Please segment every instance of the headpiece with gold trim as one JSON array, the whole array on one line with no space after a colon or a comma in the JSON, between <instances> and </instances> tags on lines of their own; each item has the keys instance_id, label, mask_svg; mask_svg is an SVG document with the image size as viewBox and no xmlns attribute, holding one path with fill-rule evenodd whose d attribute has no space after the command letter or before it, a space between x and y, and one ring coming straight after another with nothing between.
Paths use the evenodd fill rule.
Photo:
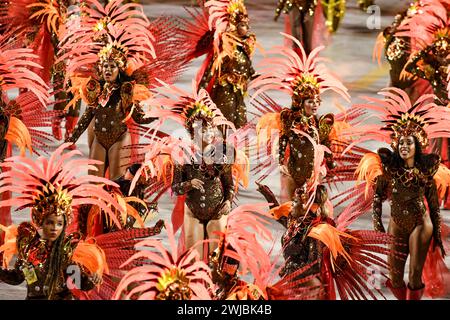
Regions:
<instances>
[{"instance_id":1,"label":"headpiece with gold trim","mask_svg":"<svg viewBox=\"0 0 450 320\"><path fill-rule=\"evenodd\" d=\"M37 226L41 226L45 218L50 214L65 215L68 223L71 219L72 209L84 204L90 204L98 207L110 216L120 229L120 224L113 212L112 208L120 212L124 210L110 194L101 185L118 186L117 184L107 179L87 174L79 174L94 168L94 163L98 165L99 161L84 158L76 160L75 156L81 155L80 151L73 151L63 154L71 143L65 143L55 150L49 158L40 157L36 160L23 157L15 157L7 158L0 166L8 169L0 177L0 193L7 191L13 192L13 198L0 202L0 207L15 206L19 210L31 207L32 220Z\"/></svg>"},{"instance_id":2,"label":"headpiece with gold trim","mask_svg":"<svg viewBox=\"0 0 450 320\"><path fill-rule=\"evenodd\" d=\"M149 104L153 106L158 106L162 105L169 109L171 113L171 117L176 121L185 126L189 130L191 130L197 121L204 121L213 125L214 126L227 126L234 130L235 130L234 124L226 119L220 110L211 99L208 93L205 89L198 90L197 82L193 79L192 84L192 93L189 93L172 85L159 81L163 86L161 88L161 93L174 96L175 94L175 98L165 97L164 98L156 97L148 101ZM152 114L152 116L156 116L158 114Z\"/></svg>"},{"instance_id":3,"label":"headpiece with gold trim","mask_svg":"<svg viewBox=\"0 0 450 320\"><path fill-rule=\"evenodd\" d=\"M64 53L57 61L67 60L66 74L70 75L88 73L101 61L108 59L114 60L122 71L126 70L129 75L146 61L156 58L154 43L156 39L150 30L151 25L144 12L142 5L134 3L124 4L124 0L113 0L104 6L94 0L88 0L88 5L79 7L81 13L77 19L73 19L68 22L67 32L62 35L60 49Z\"/></svg>"},{"instance_id":4,"label":"headpiece with gold trim","mask_svg":"<svg viewBox=\"0 0 450 320\"><path fill-rule=\"evenodd\" d=\"M244 0L213 0L205 2L205 6L209 11L209 20L210 28L215 30L220 33L228 30L232 31L236 30L237 25L241 22L249 22L249 19L246 7L245 6Z\"/></svg>"},{"instance_id":5,"label":"headpiece with gold trim","mask_svg":"<svg viewBox=\"0 0 450 320\"><path fill-rule=\"evenodd\" d=\"M433 94L422 95L413 105L406 91L392 87L388 87L378 93L384 97L383 99L368 97L362 97L371 103L353 105L347 112L359 111L360 119L366 116L370 110L371 117L375 117L381 120L381 123L367 124L361 121L357 122L349 129L344 131L342 135L347 135L353 138L352 146L358 143L370 140L375 140L391 144L395 150L398 146L398 141L401 136L413 135L417 140L422 148L427 147L430 139L450 137L450 110L446 107L437 105L433 102L434 96Z\"/></svg>"},{"instance_id":6,"label":"headpiece with gold trim","mask_svg":"<svg viewBox=\"0 0 450 320\"><path fill-rule=\"evenodd\" d=\"M442 50L441 45L450 48L450 39L449 32L450 18L447 17L447 11L444 5L445 1L435 0L423 0L411 5L410 9L408 11L408 19L404 19L398 30L395 34L398 37L405 37L409 38L411 44L410 55L413 56L418 52L433 44L434 43L436 50Z\"/></svg>"},{"instance_id":7,"label":"headpiece with gold trim","mask_svg":"<svg viewBox=\"0 0 450 320\"><path fill-rule=\"evenodd\" d=\"M324 47L319 47L314 50L307 56L300 42L290 35L282 33L283 35L296 43L299 48L295 50L286 46L278 46L273 48L269 53L277 55L263 59L260 63L261 67L261 75L249 84L249 89L256 89L253 98L269 90L274 90L286 92L292 97L297 97L303 100L317 96L330 89L349 101L349 95L345 86L329 72L325 65L317 64L325 59L317 56Z\"/></svg>"}]
</instances>

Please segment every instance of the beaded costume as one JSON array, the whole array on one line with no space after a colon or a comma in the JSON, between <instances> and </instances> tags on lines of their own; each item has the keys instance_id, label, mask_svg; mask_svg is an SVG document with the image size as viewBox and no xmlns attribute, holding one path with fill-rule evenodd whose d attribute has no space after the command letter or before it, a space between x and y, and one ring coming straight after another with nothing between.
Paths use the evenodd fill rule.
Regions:
<instances>
[{"instance_id":1,"label":"beaded costume","mask_svg":"<svg viewBox=\"0 0 450 320\"><path fill-rule=\"evenodd\" d=\"M175 40L172 45L167 45L174 29L169 20L161 18L150 23L144 13L141 5L132 3L123 5L121 0L115 0L103 7L97 1L88 7L82 7L80 16L71 22L74 26L73 30L69 30L63 39L61 47L64 53L60 58L61 61L68 60L66 77L71 81L71 90L74 95L73 103L82 97L88 107L80 119L72 136L65 141L76 142L94 118L93 132L95 136L90 148L91 156L99 159L109 166L111 179L118 178L123 172L123 164L120 159L126 159L134 156L134 150L124 149L125 145L138 144L139 135L147 130L139 125L151 123L155 118L146 118L140 102L149 98L151 94L149 89L158 85L155 77L168 81L173 81L179 73L184 62L182 51ZM108 61L119 67L119 75L111 82L106 82L100 69ZM106 173L100 172L100 176ZM163 32L158 30L164 28Z\"/></svg>"},{"instance_id":2,"label":"beaded costume","mask_svg":"<svg viewBox=\"0 0 450 320\"><path fill-rule=\"evenodd\" d=\"M320 94L327 90L333 90L348 100L347 89L336 79L327 72L324 65L317 63L321 60L317 56L323 47L317 48L308 57L297 39L286 35L299 46L299 51L284 47L282 53L285 59L267 58L261 62L264 66L271 66L263 69L262 75L249 85L256 90L254 97L267 90L278 89L288 93L292 99L292 107L265 113L259 120L257 127L258 136L261 141L268 140L262 136L265 134L270 135L271 130L279 130L279 154L278 161L280 165L286 164L294 185L289 192L292 199L294 189L302 187L305 183L310 185L310 180L317 165L315 158L315 150L313 145L318 143L330 148L330 136L334 123L334 117L331 113L319 117L313 114L307 115L304 106L304 102L309 99L318 99L320 104ZM329 168L333 168L334 164L330 150L326 154L326 162Z\"/></svg>"},{"instance_id":3,"label":"beaded costume","mask_svg":"<svg viewBox=\"0 0 450 320\"><path fill-rule=\"evenodd\" d=\"M209 93L211 98L225 117L235 125L236 129L243 127L247 122L247 110L244 100L247 94L247 87L249 82L255 74L251 60L255 49L256 37L252 32L240 36L238 29L238 24L244 24L248 26L249 18L243 0L221 0L217 1L206 1L202 12L194 16L194 22L184 20L184 26L180 31L191 48L188 54L189 60L206 53L206 59L198 73L199 88L205 88Z\"/></svg>"},{"instance_id":4,"label":"beaded costume","mask_svg":"<svg viewBox=\"0 0 450 320\"><path fill-rule=\"evenodd\" d=\"M0 273L0 279L10 284L19 284L25 280L27 284L27 299L72 299L73 297L87 299L110 299L118 283L117 278L122 276L127 269L120 269L123 263L135 253L134 245L142 238L158 234L162 227L161 220L154 227L118 231L81 240L81 234L77 231L77 215L81 206L90 205L97 207L105 213L120 230L120 223L116 216L117 211L121 213L125 210L103 186L118 187L114 182L97 176L82 174L96 161L76 158L81 152L75 151L63 154L70 144L63 144L47 159L40 157L36 162L24 157L7 158L1 166L11 169L0 179L0 192L8 188L19 195L7 201L1 201L0 206L17 206L19 210L26 208L31 208L32 223L24 222L17 228L13 225L5 229L8 241L0 250L3 254L4 263ZM54 215L63 218L63 230L53 242L43 238L38 230L42 227L48 217ZM15 255L17 259L13 269L6 270ZM93 274L101 276L101 284L96 280L94 291Z\"/></svg>"},{"instance_id":5,"label":"beaded costume","mask_svg":"<svg viewBox=\"0 0 450 320\"><path fill-rule=\"evenodd\" d=\"M390 143L393 151L386 148L379 149L377 154L369 153L364 156L359 165L357 172L359 179L367 181L357 186L349 194L356 198L347 208L364 213L372 205L373 221L374 229L382 232L386 232L381 219L382 211L382 203L389 199L391 211L391 220L389 232L391 232L391 223L395 225L395 230L396 241L407 245L413 231L423 224L425 219L430 219L432 224L432 235L434 246L430 246L424 269L431 270L424 274L425 288L434 283L438 288L429 288L428 294L435 289L433 296L440 296L445 293L442 284L436 283L441 271L434 270L431 265L437 266L442 258L438 252L438 256L431 253L439 247L444 254L443 243L441 236L441 218L439 212L439 204L446 191L449 177L447 168L440 163L440 157L436 154L422 154L415 156L414 167L410 168L405 165L399 154L399 137L413 136L417 144L423 151L431 139L450 136L448 126L450 114L446 108L435 104L429 101L434 95L424 95L412 104L406 92L395 88L387 88L380 92L386 99L370 98L371 104L354 105L352 109L373 110L379 113L384 125L372 124L365 124L357 126L347 133L355 137L357 143L371 139ZM392 283L388 281L387 285L398 299L421 299L424 289L407 290L405 285L401 288L393 287Z\"/></svg>"}]
</instances>

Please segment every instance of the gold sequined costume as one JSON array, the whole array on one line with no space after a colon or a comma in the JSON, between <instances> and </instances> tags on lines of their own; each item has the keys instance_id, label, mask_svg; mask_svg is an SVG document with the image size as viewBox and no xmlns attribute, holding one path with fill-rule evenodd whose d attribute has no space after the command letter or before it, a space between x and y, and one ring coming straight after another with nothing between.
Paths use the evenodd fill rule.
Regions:
<instances>
[{"instance_id":1,"label":"gold sequined costume","mask_svg":"<svg viewBox=\"0 0 450 320\"><path fill-rule=\"evenodd\" d=\"M227 119L233 123L237 129L244 126L247 122L247 112L244 100L247 93L247 85L255 73L252 66L251 57L254 50L255 37L253 34L243 39L235 40L239 42L234 48L232 56L226 56L222 61L220 75L217 75L213 68L214 61L211 62L209 67L202 80L200 87L207 88L212 99Z\"/></svg>"},{"instance_id":2,"label":"gold sequined costume","mask_svg":"<svg viewBox=\"0 0 450 320\"><path fill-rule=\"evenodd\" d=\"M18 285L25 281L27 282L27 299L47 299L46 286L44 285L48 271L48 262L51 252L51 245L45 240L41 239L38 232L30 223L24 222L18 228L17 244L18 248L18 258L13 269L9 270L5 269L0 269L0 280L11 285ZM81 278L80 289L88 291L94 288L94 284L90 280L88 274L82 266L72 261L72 255L77 245L77 234L72 234L67 236L64 240L63 248L62 271L59 276L53 298L56 300L71 300L73 297L71 292L67 286L67 279L76 272L80 272Z\"/></svg>"},{"instance_id":3,"label":"gold sequined costume","mask_svg":"<svg viewBox=\"0 0 450 320\"><path fill-rule=\"evenodd\" d=\"M192 163L183 165L179 165L175 167L172 189L178 195L186 195L185 203L191 211L195 218L205 225L211 220L216 220L222 218L218 214L221 205L227 200L232 201L234 194L232 171L232 164L225 163L205 164L203 159L200 158L196 159L192 159ZM203 190L199 190L192 187L190 183L191 179L198 179L204 182Z\"/></svg>"},{"instance_id":4,"label":"gold sequined costume","mask_svg":"<svg viewBox=\"0 0 450 320\"><path fill-rule=\"evenodd\" d=\"M128 130L127 124L123 121L131 114L131 118L138 124L148 124L155 120L155 118L144 118L144 114L140 106L131 102L133 87L133 82L116 83L111 85L105 84L101 85L101 83L95 80L91 80L87 86L89 103L91 103L80 119L71 137L66 140L66 142L76 142L81 135L88 127L92 119L95 119L94 130L95 136L100 144L107 150L123 136Z\"/></svg>"},{"instance_id":5,"label":"gold sequined costume","mask_svg":"<svg viewBox=\"0 0 450 320\"><path fill-rule=\"evenodd\" d=\"M313 172L314 166L314 147L308 138L291 130L296 129L307 133L316 140L316 142L326 146L330 146L329 136L334 122L334 116L331 114L322 115L319 119L315 116L305 116L303 109L294 108L282 110L280 115L282 127L280 138L279 157L280 165L284 164L286 156L286 151L289 147L289 157L287 162L287 166L290 174L294 180L297 188L308 182ZM333 165L332 155L328 153L327 158L327 163L331 169Z\"/></svg>"},{"instance_id":6,"label":"gold sequined costume","mask_svg":"<svg viewBox=\"0 0 450 320\"><path fill-rule=\"evenodd\" d=\"M377 178L373 203L373 214L374 224L379 231L384 231L381 221L382 207L382 202L389 199L391 204L391 216L393 220L403 231L405 235L409 235L413 231L416 226L423 224L423 217L426 213L426 207L424 199L426 199L430 213L430 217L433 223L433 228L438 229L437 233L440 238L440 226L439 203L436 185L433 179L434 174L437 172L440 162L439 156L432 154L424 156L423 163L419 166L409 169L402 166L398 166L393 163L393 153L385 148L381 148L378 152L382 162L383 174Z\"/></svg>"}]
</instances>

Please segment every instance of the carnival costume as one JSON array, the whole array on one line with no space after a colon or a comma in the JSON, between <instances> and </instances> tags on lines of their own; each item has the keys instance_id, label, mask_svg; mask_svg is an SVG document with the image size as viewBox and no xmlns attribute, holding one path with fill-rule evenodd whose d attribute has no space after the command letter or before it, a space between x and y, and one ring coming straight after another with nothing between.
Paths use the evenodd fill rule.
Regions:
<instances>
[{"instance_id":1,"label":"carnival costume","mask_svg":"<svg viewBox=\"0 0 450 320\"><path fill-rule=\"evenodd\" d=\"M287 47L276 47L271 53L281 53L284 58L267 58L262 61L262 65L268 66L261 71L261 75L250 84L250 88L255 89L254 97L268 90L280 90L289 94L292 98L292 107L274 110L267 108L265 114L259 119L257 124L258 146L266 144L272 145L272 156L277 156L273 154L277 147L272 144L278 143L278 163L283 166L286 162L288 171L293 180L288 187L289 196L292 200L294 190L303 186L312 176L315 164L313 143L320 143L330 148L330 136L335 120L333 115L329 114L318 117L314 115L306 115L303 103L309 99L320 99L320 94L328 90L332 90L348 100L347 90L340 81L336 79L330 74L317 56L323 47L317 48L308 57L303 49L299 41L288 35L284 35L298 44L299 50L294 50ZM329 169L335 166L331 152L326 152L326 161ZM279 132L279 141L271 141L272 132ZM302 133L305 133L314 139L312 140ZM271 166L272 171L275 166ZM269 170L264 176L268 175Z\"/></svg>"},{"instance_id":2,"label":"carnival costume","mask_svg":"<svg viewBox=\"0 0 450 320\"><path fill-rule=\"evenodd\" d=\"M105 7L95 1L89 6L82 7L79 19L72 22L80 25L74 30L69 30L63 39L61 48L64 52L61 60L68 59L66 78L71 80L71 90L75 96L74 100L82 98L89 106L80 119L72 136L65 141L76 142L94 118L94 139L90 147L92 157L107 162L111 179L118 178L122 173L120 158L126 158L133 155L132 150L122 148L127 144L138 144L136 140L132 141L132 136L143 132L138 124L147 124L155 120L154 118L145 118L140 102L150 97L149 89L158 83L153 79L157 72L166 80L173 80L181 70L180 51L175 52L173 46L168 47L160 62L156 56L156 48L162 49L159 44L155 44L155 38L151 31L156 26L150 24L143 12L142 6L137 4L124 4L119 0L108 3ZM119 69L119 74L115 82L105 82L102 75L93 71L108 61L114 63ZM105 171L98 174L104 175ZM170 56L169 60L163 60Z\"/></svg>"},{"instance_id":3,"label":"carnival costume","mask_svg":"<svg viewBox=\"0 0 450 320\"><path fill-rule=\"evenodd\" d=\"M249 82L255 74L251 60L255 47L256 39L254 34L250 33L239 35L238 25L245 24L248 29L249 19L243 0L213 0L203 3L201 12L190 12L194 21L184 20L180 33L190 48L188 52L188 60L207 54L206 58L197 74L197 79L200 88L206 89L214 102L226 118L238 129L247 124L247 110L244 99L247 94L247 87Z\"/></svg>"},{"instance_id":4,"label":"carnival costume","mask_svg":"<svg viewBox=\"0 0 450 320\"><path fill-rule=\"evenodd\" d=\"M385 98L384 100L376 98L365 98L373 104L356 105L351 108L376 111L383 124L360 124L347 133L356 138L355 143L370 140L375 140L391 144L392 151L386 148L379 149L377 153L368 153L362 159L357 171L360 180L366 180L349 191L347 199L356 198L347 208L362 213L373 207L373 219L374 229L383 232L385 231L381 218L383 201L389 199L391 204L391 221L389 230L391 234L391 224L394 224L396 230L396 250L409 254L408 245L411 234L417 227L425 224L427 219L431 219L432 227L432 242L425 262L415 267L414 272L424 272L423 277L427 294L433 297L445 295L445 285L442 281L442 273L448 273L441 255L445 254L441 232L441 217L439 213L439 201L444 197L450 181L449 170L440 163L440 157L436 154L421 154L420 151L425 149L431 139L450 136L448 126L450 114L447 108L432 103L433 95L424 95L412 104L406 92L395 88L387 88L380 92ZM407 288L402 279L403 286L393 282L394 278L403 277L404 261L400 271L395 265L391 266L391 278L387 284L398 299L420 299L425 288ZM416 142L415 167L409 168L402 164L403 161L398 154L400 136L413 136ZM427 207L423 199L427 200Z\"/></svg>"},{"instance_id":5,"label":"carnival costume","mask_svg":"<svg viewBox=\"0 0 450 320\"><path fill-rule=\"evenodd\" d=\"M74 296L80 296L79 290L91 290L94 286L90 278L93 273L101 275L104 281L95 292L95 297L110 298L115 287L111 277L120 275L118 266L135 252L131 247L137 237L146 237L160 232L161 225L151 228L138 229L138 232L128 231L119 231L106 236L81 240L79 232L69 233L76 230L76 216L80 205L88 204L97 206L107 213L115 223L120 225L114 214L114 210L123 210L119 204L101 185L117 186L112 182L104 178L89 175L77 176L80 172L92 166L97 161L85 159L74 159L75 155L81 154L77 151L61 154L70 144L64 144L55 151L48 160L40 157L37 163L25 157L14 157L6 159L1 166L11 168L1 178L0 190L9 189L19 194L16 198L1 202L1 206L18 206L18 210L31 208L32 223L24 222L17 229L14 225L6 228L9 241L0 248L4 253L4 267L7 267L13 255L17 254L17 260L13 270L2 269L0 275L1 280L14 285L27 281L27 299L70 299ZM63 217L64 225L62 233L53 243L40 236L37 228L41 228L47 217L52 214ZM77 266L81 272L80 287L74 286L78 280L70 276Z\"/></svg>"},{"instance_id":6,"label":"carnival costume","mask_svg":"<svg viewBox=\"0 0 450 320\"><path fill-rule=\"evenodd\" d=\"M12 144L16 144L24 156L27 149L31 153L39 154L48 150L51 137L43 128L50 126L54 112L47 112L46 108L49 100L46 83L31 69L40 69L40 65L36 63L37 57L31 49L20 48L21 38L24 34L17 31L15 40L11 39L13 32L7 31L0 39L0 122L1 126L0 147L0 162L12 155ZM11 224L11 216L8 207L1 207L0 224L7 225ZM21 93L12 100L8 99L8 93L15 89L21 90L25 89L29 91ZM9 199L11 195L9 189L2 193L2 201ZM9 169L3 167L2 172Z\"/></svg>"},{"instance_id":7,"label":"carnival costume","mask_svg":"<svg viewBox=\"0 0 450 320\"><path fill-rule=\"evenodd\" d=\"M341 299L362 299L384 297L383 293L371 281L369 276L371 268L377 268L381 276L386 277L388 266L385 256L392 254L388 247L394 241L391 237L380 232L363 230L352 230L347 227L354 221L354 216L358 212L344 212L337 218L333 219L333 207L328 199L327 191L324 185L318 185L320 178L313 182L314 187L311 191L304 187L296 189L295 195L293 200L280 205L275 196L267 186L259 184L259 190L271 205L270 214L287 229L282 238L283 255L286 261L280 272L280 276L286 278L292 277L299 281L306 281L312 287L320 285L323 289L315 298L330 300L335 300L338 294ZM323 162L323 152L319 152L315 155L319 163ZM319 150L324 146L314 145ZM323 164L319 170L326 170ZM304 271L299 275L299 269Z\"/></svg>"},{"instance_id":8,"label":"carnival costume","mask_svg":"<svg viewBox=\"0 0 450 320\"><path fill-rule=\"evenodd\" d=\"M55 102L52 107L56 111L52 120L52 129L54 137L58 140L62 140L61 121L65 118L66 137L68 137L73 131L79 115L80 101L67 111L64 110L71 97L70 93L64 91L65 61L55 63L56 59L62 54L58 47L61 35L65 32L66 24L77 5L83 5L73 0L21 0L10 2L1 8L0 13L1 23L11 30L18 31L22 31L26 34L22 42L25 47L32 49L38 57L37 63L43 67L35 70L47 84L52 86Z\"/></svg>"},{"instance_id":9,"label":"carnival costume","mask_svg":"<svg viewBox=\"0 0 450 320\"><path fill-rule=\"evenodd\" d=\"M399 34L409 38L415 44L411 49L409 59L405 67L405 74L411 74L427 81L432 88L437 100L437 104L445 106L450 102L447 88L449 83L447 79L449 75L448 70L448 61L447 56L449 52L450 37L449 32L449 23L448 12L444 8L441 10L435 10L421 14L412 18ZM433 152L439 153L442 158L442 162L448 167L450 164L449 159L450 147L447 139L438 139L431 142ZM442 1L442 6L448 1Z\"/></svg>"},{"instance_id":10,"label":"carnival costume","mask_svg":"<svg viewBox=\"0 0 450 320\"><path fill-rule=\"evenodd\" d=\"M446 10L440 0L430 0L420 1L418 0L411 3L409 7L403 12L395 16L393 23L389 26L378 36L377 43L374 50L374 55L380 63L382 51L383 52L390 66L390 86L399 88L408 92L410 98L414 101L423 94L431 93L432 89L429 83L424 79L418 78L413 74L405 73L404 69L410 57L411 52L413 52L412 47L416 46L415 39L404 35L404 29L407 28L411 20L417 19L416 15L420 16L435 12L439 14L446 14ZM414 28L423 29L428 24L420 25L414 24Z\"/></svg>"},{"instance_id":11,"label":"carnival costume","mask_svg":"<svg viewBox=\"0 0 450 320\"><path fill-rule=\"evenodd\" d=\"M114 298L119 299L162 300L211 300L211 294L210 288L214 285L212 284L210 271L206 263L200 259L200 254L194 247L190 248L186 251L179 252L177 247L174 233L171 224L165 223L168 237L169 245L168 249L158 240L151 239L142 241L136 244L137 247L143 248L143 250L133 256L122 265L126 266L130 264L135 265L122 279L115 293Z\"/></svg>"}]
</instances>

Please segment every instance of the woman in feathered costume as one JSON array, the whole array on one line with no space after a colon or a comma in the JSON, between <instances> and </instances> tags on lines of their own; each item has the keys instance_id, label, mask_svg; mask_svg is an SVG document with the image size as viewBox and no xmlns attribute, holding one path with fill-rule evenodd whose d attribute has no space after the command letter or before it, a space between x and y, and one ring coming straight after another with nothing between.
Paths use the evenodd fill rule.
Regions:
<instances>
[{"instance_id":1,"label":"woman in feathered costume","mask_svg":"<svg viewBox=\"0 0 450 320\"><path fill-rule=\"evenodd\" d=\"M155 56L154 39L149 29L150 25L143 11L142 6L135 4L122 5L121 0L115 0L109 3L104 7L98 2L93 0L90 7L81 7L82 13L78 20L72 22L79 26L75 31L69 30L62 42L63 55L60 59L68 59L66 78L70 78L72 85L71 89L77 99L82 98L88 105L87 109L80 119L72 136L65 141L75 143L94 118L94 135L93 140L90 144L90 158L105 162L99 166L98 175L103 176L109 168L109 178L114 179L123 174L125 161L129 161L131 151L123 147L131 144L130 129L137 124L148 124L156 119L146 118L139 102L146 99L150 96L148 88L152 83L149 79L148 65ZM98 73L93 72L98 69Z\"/></svg>"},{"instance_id":2,"label":"woman in feathered costume","mask_svg":"<svg viewBox=\"0 0 450 320\"><path fill-rule=\"evenodd\" d=\"M313 174L315 164L313 142L330 147L330 134L333 128L334 122L334 114L328 114L318 117L317 112L321 102L321 94L328 90L332 90L348 100L349 96L346 89L341 82L332 76L317 56L323 47L316 48L308 57L299 41L288 35L284 35L298 44L299 50L294 50L287 47L275 47L272 53L281 54L282 58L274 57L266 58L261 63L265 68L261 70L261 75L250 84L250 88L255 89L254 97L268 90L280 90L289 94L292 100L291 108L286 108L265 114L258 122L257 127L258 136L261 144L265 139L264 134L269 136L275 132L279 132L279 156L278 161L281 173L284 177L284 184L289 200L293 198L295 189L300 188L307 184ZM335 167L331 152L326 152L326 162L329 168ZM313 140L305 136L302 132L311 136Z\"/></svg>"},{"instance_id":3,"label":"woman in feathered costume","mask_svg":"<svg viewBox=\"0 0 450 320\"><path fill-rule=\"evenodd\" d=\"M149 101L150 105L163 106L171 111L172 117L185 127L189 133L191 140L186 151L188 156L179 157L172 160L176 161L173 176L172 190L179 198L179 202L174 209L173 218L175 225L175 232L182 223L186 248L191 247L200 240L208 238L216 238L215 231L223 230L226 224L227 215L230 211L235 190L233 178L233 171L235 155L235 148L231 145L226 144L219 130L220 126L226 126L234 129L234 125L225 118L204 89L199 90L193 80L193 93L187 93L173 86L167 86L160 89L165 89L166 93L176 98L155 98Z\"/></svg>"},{"instance_id":4,"label":"woman in feathered costume","mask_svg":"<svg viewBox=\"0 0 450 320\"><path fill-rule=\"evenodd\" d=\"M380 277L387 277L388 264L383 256L391 254L388 245L392 244L392 238L387 235L377 231L351 230L348 227L360 213L356 209L342 213L337 219L333 219L333 207L328 199L327 191L324 185L319 185L321 175L325 175L326 168L323 164L316 167L321 171L316 173L312 182L313 189L300 188L296 189L294 200L280 204L268 186L260 185L258 189L271 205L270 215L286 228L282 241L283 255L286 261L279 273L285 279L293 278L310 287L322 287L322 291L316 298L331 300L337 299L337 293L341 299L361 299L385 297L370 277L370 271L375 269ZM314 143L315 160L318 164L323 163L325 147Z\"/></svg>"},{"instance_id":5,"label":"woman in feathered costume","mask_svg":"<svg viewBox=\"0 0 450 320\"><path fill-rule=\"evenodd\" d=\"M412 45L410 52L409 59L406 64L404 74L410 74L426 81L432 89L436 97L436 104L446 106L450 103L448 88L448 65L449 61L448 56L450 52L450 29L448 12L444 7L439 10L429 10L422 13L411 18L398 34L405 37L410 40ZM450 167L450 147L448 139L444 138L430 141L433 152L439 153L445 166ZM449 0L442 1L440 6L450 6ZM445 207L450 205L450 196L447 196Z\"/></svg>"},{"instance_id":6,"label":"woman in feathered costume","mask_svg":"<svg viewBox=\"0 0 450 320\"><path fill-rule=\"evenodd\" d=\"M429 10L422 13L411 18L406 25L401 28L398 32L399 35L407 37L412 42L409 59L405 66L405 71L413 75L428 81L441 105L447 105L449 101L447 87L448 83L447 79L448 75L447 66L449 62L447 56L450 51L450 30L448 14L443 4L449 1L441 1L440 7L435 4L433 10ZM437 6L439 10L435 9Z\"/></svg>"},{"instance_id":7,"label":"woman in feathered costume","mask_svg":"<svg viewBox=\"0 0 450 320\"><path fill-rule=\"evenodd\" d=\"M409 95L413 102L423 94L433 92L430 84L424 79L418 78L411 74L403 72L412 51L412 47L417 45L412 38L402 35L404 29L410 22L416 16L435 12L437 14L446 14L446 10L440 0L417 0L409 4L406 10L396 15L393 23L384 30L378 37L374 51L374 55L380 63L382 51L390 65L390 87L396 87L406 91ZM415 24L415 28L424 29L429 24L425 23L422 25Z\"/></svg>"},{"instance_id":8,"label":"woman in feathered costume","mask_svg":"<svg viewBox=\"0 0 450 320\"><path fill-rule=\"evenodd\" d=\"M42 128L50 126L54 112L47 112L46 107L49 99L45 82L34 72L29 69L42 67L36 63L37 57L30 49L20 48L20 39L23 34L15 33L15 39L12 39L12 32L7 32L0 37L0 162L12 155L12 144L17 144L23 156L27 150L37 153L44 151L48 148L48 144L51 140L51 136ZM10 207L1 207L0 224L9 225L11 222ZM8 96L14 89L21 90L25 89L29 91L20 94L11 101ZM1 195L2 201L9 199L11 192L7 190ZM2 168L2 172L8 169Z\"/></svg>"},{"instance_id":9,"label":"woman in feathered costume","mask_svg":"<svg viewBox=\"0 0 450 320\"><path fill-rule=\"evenodd\" d=\"M15 31L22 31L26 34L21 43L26 47L32 49L37 56L36 62L43 67L33 70L42 77L46 84L51 84L54 90L55 99L54 108L56 112L52 120L52 129L54 137L58 140L62 140L61 121L65 118L66 137L71 134L79 116L80 102L78 102L66 112L64 110L70 97L70 93L63 91L64 81L65 65L64 61L57 63L54 62L61 53L58 47L60 38L65 31L66 23L76 6L80 5L78 0L17 0L1 7L0 12L0 16L1 24L10 30Z\"/></svg>"},{"instance_id":10,"label":"woman in feathered costume","mask_svg":"<svg viewBox=\"0 0 450 320\"><path fill-rule=\"evenodd\" d=\"M388 233L395 237L394 250L410 256L408 285L403 281L406 259L389 256L390 278L387 285L398 299L416 300L421 298L425 290L431 296L445 296L446 283L442 278L448 272L442 258L445 254L441 232L442 224L439 212L439 203L445 193L450 181L448 169L440 163L440 157L436 154L427 154L423 153L430 139L450 136L449 126L450 112L446 107L438 106L431 102L433 95L424 95L412 104L406 92L395 88L387 88L380 92L385 99L366 98L371 104L356 105L351 108L375 111L382 124L361 124L352 128L348 133L356 139L356 143L372 139L391 144L392 150L383 147L376 152L364 155L358 169L359 178L367 182L354 188L360 191L353 194L358 198L348 207L367 207L362 203L372 201L374 230L385 232L381 217L382 213L382 203L390 198L391 212Z\"/></svg>"},{"instance_id":11,"label":"woman in feathered costume","mask_svg":"<svg viewBox=\"0 0 450 320\"><path fill-rule=\"evenodd\" d=\"M206 89L214 102L226 118L238 129L247 124L247 111L244 99L247 93L247 85L255 73L251 60L255 47L256 40L255 35L249 32L249 17L243 0L209 0L202 4L203 12L197 15L190 13L195 18L193 22L185 20L184 25L180 32L191 48L188 54L188 60L206 54L206 58L197 75L197 79L200 88Z\"/></svg>"},{"instance_id":12,"label":"woman in feathered costume","mask_svg":"<svg viewBox=\"0 0 450 320\"><path fill-rule=\"evenodd\" d=\"M17 260L13 270L1 269L0 278L4 282L15 285L27 281L27 299L72 299L71 285L78 284L78 289L89 290L100 283L102 274L108 267L104 261L103 251L94 244L80 242L77 233L66 234L75 209L82 204L98 205L104 210L111 213L110 205L118 207L117 203L98 184L112 184L109 180L89 175L76 177L80 171L92 166L96 161L72 158L80 152L72 152L62 155L63 150L68 147L68 143L57 149L48 160L42 157L36 162L24 157L14 157L6 159L0 166L11 169L1 175L0 191L11 190L19 195L9 200L0 202L0 206L18 206L18 210L31 208L32 223L24 222L18 228L10 227L6 231L15 236L15 241L11 241L2 246L4 253L4 267L8 266L13 254L17 254Z\"/></svg>"}]
</instances>

